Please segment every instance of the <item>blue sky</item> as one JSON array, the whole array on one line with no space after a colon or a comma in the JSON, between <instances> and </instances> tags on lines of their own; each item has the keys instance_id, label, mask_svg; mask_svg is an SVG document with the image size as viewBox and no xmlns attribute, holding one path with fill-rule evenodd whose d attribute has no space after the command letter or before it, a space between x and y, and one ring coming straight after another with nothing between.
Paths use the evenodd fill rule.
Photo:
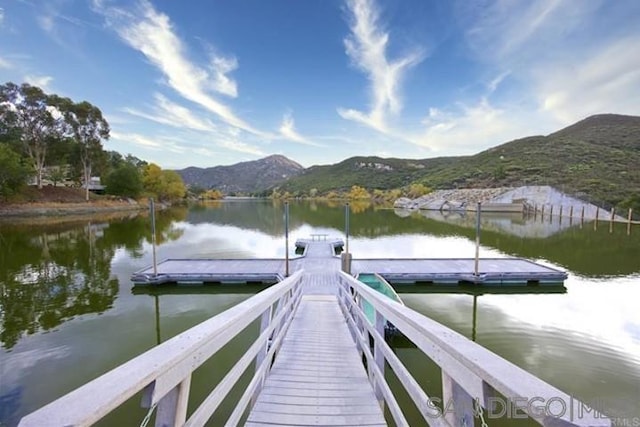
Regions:
<instances>
[{"instance_id":1,"label":"blue sky","mask_svg":"<svg viewBox=\"0 0 640 427\"><path fill-rule=\"evenodd\" d=\"M102 108L111 126L111 137L104 147L160 164L163 168L204 167L255 159L271 154L283 154L306 166L336 162L354 155L417 158L471 154L516 138L552 132L594 113L640 114L640 0L485 0L481 1L373 0L191 0L187 2L164 0L0 0L0 81L27 82L78 101L86 100Z\"/></svg>"}]
</instances>

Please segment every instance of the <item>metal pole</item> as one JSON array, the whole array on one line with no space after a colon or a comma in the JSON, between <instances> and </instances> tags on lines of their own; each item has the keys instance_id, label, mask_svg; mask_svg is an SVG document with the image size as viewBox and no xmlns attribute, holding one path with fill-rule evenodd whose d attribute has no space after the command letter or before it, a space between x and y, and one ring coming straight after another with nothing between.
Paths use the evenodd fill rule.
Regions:
<instances>
[{"instance_id":1,"label":"metal pole","mask_svg":"<svg viewBox=\"0 0 640 427\"><path fill-rule=\"evenodd\" d=\"M151 227L152 234L151 237L152 243L153 265L154 276L157 275L157 269L156 246L156 235L155 212L155 208L154 199L150 197L150 205Z\"/></svg>"},{"instance_id":2,"label":"metal pole","mask_svg":"<svg viewBox=\"0 0 640 427\"><path fill-rule=\"evenodd\" d=\"M345 251L348 255L349 251L349 236L350 232L349 225L349 219L350 211L349 202L347 202L345 206L345 225L346 245L346 251Z\"/></svg>"},{"instance_id":3,"label":"metal pole","mask_svg":"<svg viewBox=\"0 0 640 427\"><path fill-rule=\"evenodd\" d=\"M480 239L481 217L481 202L477 202L476 223L476 236L475 259L475 266L474 273L476 277L479 275L479 257Z\"/></svg>"},{"instance_id":4,"label":"metal pole","mask_svg":"<svg viewBox=\"0 0 640 427\"><path fill-rule=\"evenodd\" d=\"M289 277L289 254L288 250L289 240L289 206L288 201L285 201L285 277Z\"/></svg>"}]
</instances>

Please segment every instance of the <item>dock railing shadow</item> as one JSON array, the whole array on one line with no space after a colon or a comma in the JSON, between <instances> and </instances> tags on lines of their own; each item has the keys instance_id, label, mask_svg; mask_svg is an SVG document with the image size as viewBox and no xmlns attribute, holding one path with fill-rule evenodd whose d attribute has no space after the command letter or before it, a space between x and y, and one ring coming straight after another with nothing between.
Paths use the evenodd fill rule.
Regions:
<instances>
[{"instance_id":1,"label":"dock railing shadow","mask_svg":"<svg viewBox=\"0 0 640 427\"><path fill-rule=\"evenodd\" d=\"M397 425L409 425L403 412L385 378L385 363L391 369L410 397L427 424L431 426L474 426L474 417L481 418L482 424L497 413L497 406L502 409L513 408L525 413L536 422L545 426L611 426L611 420L583 403L467 338L429 318L378 293L344 272L340 272L338 298L352 335L359 350L364 356L370 381L381 404L386 406ZM385 324L391 322L396 329L415 344L418 349L442 369L442 398L430 397L418 383L384 339ZM375 325L369 322L362 308L365 300L375 309ZM513 410L514 418L521 418L520 413Z\"/></svg>"}]
</instances>

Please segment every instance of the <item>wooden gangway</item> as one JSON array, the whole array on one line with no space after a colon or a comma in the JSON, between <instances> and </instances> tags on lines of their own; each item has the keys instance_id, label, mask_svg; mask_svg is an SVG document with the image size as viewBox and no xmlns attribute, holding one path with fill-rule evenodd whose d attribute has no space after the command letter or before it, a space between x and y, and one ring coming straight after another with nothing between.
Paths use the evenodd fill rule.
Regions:
<instances>
[{"instance_id":1,"label":"wooden gangway","mask_svg":"<svg viewBox=\"0 0 640 427\"><path fill-rule=\"evenodd\" d=\"M93 424L143 390L142 405L154 413L156 426L202 426L208 423L215 425L284 426L332 425L339 426L393 425L468 426L487 421L496 405L517 401L522 412L544 426L611 426L611 420L591 410L574 396L570 396L452 330L378 293L352 277L323 262L324 256L309 256L291 276L244 301L159 345L23 418L18 426L83 426ZM254 328L255 340L198 406L188 412L191 379L197 369L241 333ZM385 341L384 328L389 321L427 357L441 368L442 390L425 390ZM222 419L217 411L233 389L242 393L230 415ZM396 399L400 386L418 411L421 420L407 420L406 408ZM373 308L373 324L368 321L363 309L365 303ZM248 383L240 381L246 372L253 373Z\"/></svg>"}]
</instances>

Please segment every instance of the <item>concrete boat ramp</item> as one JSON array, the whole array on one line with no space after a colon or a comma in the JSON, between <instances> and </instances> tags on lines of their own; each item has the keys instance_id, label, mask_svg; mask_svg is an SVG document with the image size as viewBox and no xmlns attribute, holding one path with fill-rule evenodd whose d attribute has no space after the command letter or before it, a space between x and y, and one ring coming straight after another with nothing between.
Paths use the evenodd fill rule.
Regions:
<instances>
[{"instance_id":1,"label":"concrete boat ramp","mask_svg":"<svg viewBox=\"0 0 640 427\"><path fill-rule=\"evenodd\" d=\"M353 274L362 273L378 273L388 281L394 283L413 283L511 285L559 284L567 278L567 273L528 260L517 258L480 258L478 264L478 275L475 275L475 260L471 258L421 259L352 259L350 263L346 261L351 254L342 254L342 258L336 255L344 245L342 239L329 239L324 235L313 235L311 239L300 239L296 241L296 248L303 252L301 256L289 260L281 259L167 259L157 264L155 274L153 266L142 269L133 274L131 280L136 285L157 285L167 283L190 284L217 283L275 283L284 279L287 275L302 269L331 272L343 269Z\"/></svg>"}]
</instances>

